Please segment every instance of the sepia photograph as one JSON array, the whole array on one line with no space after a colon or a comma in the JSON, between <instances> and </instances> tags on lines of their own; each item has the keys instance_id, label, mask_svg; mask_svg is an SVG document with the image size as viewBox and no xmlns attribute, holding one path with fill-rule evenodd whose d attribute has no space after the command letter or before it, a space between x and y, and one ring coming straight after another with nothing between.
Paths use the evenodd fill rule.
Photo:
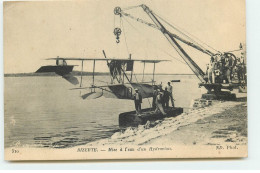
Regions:
<instances>
[{"instance_id":1,"label":"sepia photograph","mask_svg":"<svg viewBox=\"0 0 260 173\"><path fill-rule=\"evenodd\" d=\"M86 0L82 1L3 1L4 112L4 160L14 161L25 160L74 160L117 159L154 159L177 158L243 158L248 156L247 72L246 15L245 0L114 0Z\"/></svg>"}]
</instances>

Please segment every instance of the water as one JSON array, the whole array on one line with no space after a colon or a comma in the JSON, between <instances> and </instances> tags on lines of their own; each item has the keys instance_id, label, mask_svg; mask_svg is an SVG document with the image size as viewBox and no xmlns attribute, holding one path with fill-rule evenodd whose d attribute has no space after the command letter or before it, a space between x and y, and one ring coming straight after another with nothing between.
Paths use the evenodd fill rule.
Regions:
<instances>
[{"instance_id":1,"label":"water","mask_svg":"<svg viewBox=\"0 0 260 173\"><path fill-rule=\"evenodd\" d=\"M120 113L134 110L134 101L128 100L110 99L102 97L94 100L82 100L80 96L87 91L69 90L75 87L60 77L54 77L5 77L5 89L4 108L5 114L4 118L5 128L5 147L9 147L14 146L63 148L86 144L86 143L103 138L109 137L114 133L119 130L118 121L118 116ZM175 102L176 106L189 107L192 99L200 97L203 91L197 87L199 83L195 75L158 75L155 79L157 82L162 81L164 85L168 80L180 79L182 83L177 83L173 84ZM107 82L110 80L109 76L96 76L97 84L105 85L103 81ZM84 77L84 86L88 86L93 79L89 76ZM149 107L149 101L144 98L143 108ZM137 76L139 81L142 76ZM147 81L152 76L147 76Z\"/></svg>"}]
</instances>

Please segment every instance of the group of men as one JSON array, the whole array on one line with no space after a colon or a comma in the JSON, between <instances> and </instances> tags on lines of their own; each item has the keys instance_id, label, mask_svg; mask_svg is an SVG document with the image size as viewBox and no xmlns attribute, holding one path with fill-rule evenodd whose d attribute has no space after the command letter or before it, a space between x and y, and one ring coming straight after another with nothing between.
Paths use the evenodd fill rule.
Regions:
<instances>
[{"instance_id":1,"label":"group of men","mask_svg":"<svg viewBox=\"0 0 260 173\"><path fill-rule=\"evenodd\" d=\"M164 115L166 115L165 111L166 110L164 109L169 107L169 100L171 100L172 107L174 107L174 101L172 92L173 90L170 82L168 82L168 84L163 91L162 86L161 84L159 88L157 87L154 88L153 97L153 101L152 106L154 111L155 109L155 112L160 112ZM135 89L134 99L136 111L137 114L140 114L141 112L141 108L142 98L141 94L140 94L138 89Z\"/></svg>"},{"instance_id":2,"label":"group of men","mask_svg":"<svg viewBox=\"0 0 260 173\"><path fill-rule=\"evenodd\" d=\"M206 72L207 76L207 82L210 83L231 83L233 78L234 79L237 76L239 83L245 80L246 76L245 77L246 71L246 67L245 65L243 53L241 53L241 58L235 58L231 56L229 55L231 54L221 55L219 54L212 56L209 64L207 64L207 68Z\"/></svg>"}]
</instances>

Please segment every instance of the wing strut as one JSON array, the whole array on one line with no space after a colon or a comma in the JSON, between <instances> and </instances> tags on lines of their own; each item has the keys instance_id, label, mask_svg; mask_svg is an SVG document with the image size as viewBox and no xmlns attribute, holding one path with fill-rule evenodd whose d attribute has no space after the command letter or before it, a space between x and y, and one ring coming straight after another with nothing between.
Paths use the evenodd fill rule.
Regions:
<instances>
[{"instance_id":1,"label":"wing strut","mask_svg":"<svg viewBox=\"0 0 260 173\"><path fill-rule=\"evenodd\" d=\"M143 72L142 83L144 81L144 77L145 65L145 61L144 63Z\"/></svg>"},{"instance_id":2,"label":"wing strut","mask_svg":"<svg viewBox=\"0 0 260 173\"><path fill-rule=\"evenodd\" d=\"M127 76L124 70L124 68L123 70L121 66L121 69L123 73L123 78L125 76L127 79L130 84L131 82Z\"/></svg>"},{"instance_id":3,"label":"wing strut","mask_svg":"<svg viewBox=\"0 0 260 173\"><path fill-rule=\"evenodd\" d=\"M95 71L95 61L94 59L93 66L93 84L92 84L94 87L94 83ZM95 92L95 87L94 90Z\"/></svg>"},{"instance_id":4,"label":"wing strut","mask_svg":"<svg viewBox=\"0 0 260 173\"><path fill-rule=\"evenodd\" d=\"M80 87L82 86L82 81L83 69L83 63L84 61L82 59L81 70L81 74Z\"/></svg>"},{"instance_id":5,"label":"wing strut","mask_svg":"<svg viewBox=\"0 0 260 173\"><path fill-rule=\"evenodd\" d=\"M155 84L154 78L155 70L155 64L154 62L153 75L152 84Z\"/></svg>"},{"instance_id":6,"label":"wing strut","mask_svg":"<svg viewBox=\"0 0 260 173\"><path fill-rule=\"evenodd\" d=\"M132 81L133 69L132 67L130 79L130 84ZM131 54L129 54L129 58L131 61ZM133 63L134 63L134 62L133 61Z\"/></svg>"},{"instance_id":7,"label":"wing strut","mask_svg":"<svg viewBox=\"0 0 260 173\"><path fill-rule=\"evenodd\" d=\"M104 57L107 58L106 55L105 51L103 50L102 50ZM111 81L111 85L113 83L113 79L111 75L110 74ZM108 60L107 59L107 63L108 69L110 65Z\"/></svg>"}]
</instances>

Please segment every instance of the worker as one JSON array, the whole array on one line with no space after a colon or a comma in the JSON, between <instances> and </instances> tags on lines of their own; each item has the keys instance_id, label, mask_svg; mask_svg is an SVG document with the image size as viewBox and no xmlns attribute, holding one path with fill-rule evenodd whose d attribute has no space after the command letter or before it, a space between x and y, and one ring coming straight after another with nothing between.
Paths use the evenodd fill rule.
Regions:
<instances>
[{"instance_id":1,"label":"worker","mask_svg":"<svg viewBox=\"0 0 260 173\"><path fill-rule=\"evenodd\" d=\"M158 94L158 92L156 88L157 87L154 87L153 95L153 99L152 106L154 111L156 108L156 98Z\"/></svg>"},{"instance_id":2,"label":"worker","mask_svg":"<svg viewBox=\"0 0 260 173\"><path fill-rule=\"evenodd\" d=\"M159 91L161 90L158 89L158 93L156 99L156 108L155 112L156 112L160 111L163 115L167 115L166 114L164 110L162 105L163 93Z\"/></svg>"},{"instance_id":3,"label":"worker","mask_svg":"<svg viewBox=\"0 0 260 173\"><path fill-rule=\"evenodd\" d=\"M221 67L220 68L222 76L222 83L224 79L225 81L226 79L226 75L225 77L226 73L225 62L225 57L223 56L221 56L221 61L220 59Z\"/></svg>"},{"instance_id":4,"label":"worker","mask_svg":"<svg viewBox=\"0 0 260 173\"><path fill-rule=\"evenodd\" d=\"M246 62L245 57L243 52L241 52L241 70L242 72L241 73L243 81L244 82L248 81L247 80L247 78L245 77L247 77L246 73L247 75L246 68Z\"/></svg>"},{"instance_id":5,"label":"worker","mask_svg":"<svg viewBox=\"0 0 260 173\"><path fill-rule=\"evenodd\" d=\"M172 90L173 91L172 87L169 81L168 83L167 90L169 94L169 97L171 101L172 106L174 109L174 103L173 94Z\"/></svg>"},{"instance_id":6,"label":"worker","mask_svg":"<svg viewBox=\"0 0 260 173\"><path fill-rule=\"evenodd\" d=\"M230 60L231 58L231 82L235 76L235 68L237 64L237 58L232 58L231 56Z\"/></svg>"},{"instance_id":7,"label":"worker","mask_svg":"<svg viewBox=\"0 0 260 173\"><path fill-rule=\"evenodd\" d=\"M241 52L240 62L243 64L245 64L245 59L244 54L245 53Z\"/></svg>"},{"instance_id":8,"label":"worker","mask_svg":"<svg viewBox=\"0 0 260 173\"><path fill-rule=\"evenodd\" d=\"M221 61L221 57L222 57L221 53L217 53L215 56L215 62L220 62Z\"/></svg>"},{"instance_id":9,"label":"worker","mask_svg":"<svg viewBox=\"0 0 260 173\"><path fill-rule=\"evenodd\" d=\"M209 83L209 64L206 65L206 69L207 81L205 82Z\"/></svg>"},{"instance_id":10,"label":"worker","mask_svg":"<svg viewBox=\"0 0 260 173\"><path fill-rule=\"evenodd\" d=\"M222 67L221 61L216 61L215 68L215 83L222 83L221 71L221 67Z\"/></svg>"},{"instance_id":11,"label":"worker","mask_svg":"<svg viewBox=\"0 0 260 173\"><path fill-rule=\"evenodd\" d=\"M242 62L241 64L240 60L239 58L236 66L237 71L237 75L239 83L241 83L241 82L243 79L243 75Z\"/></svg>"},{"instance_id":12,"label":"worker","mask_svg":"<svg viewBox=\"0 0 260 173\"><path fill-rule=\"evenodd\" d=\"M224 71L222 62L221 59L218 63L219 75L220 73L219 78L219 83L223 83L223 77Z\"/></svg>"},{"instance_id":13,"label":"worker","mask_svg":"<svg viewBox=\"0 0 260 173\"><path fill-rule=\"evenodd\" d=\"M158 85L160 91L164 90L162 88L162 83Z\"/></svg>"},{"instance_id":14,"label":"worker","mask_svg":"<svg viewBox=\"0 0 260 173\"><path fill-rule=\"evenodd\" d=\"M232 58L227 56L225 58L225 69L226 75L225 76L227 80L227 83L231 83L231 74L232 62Z\"/></svg>"},{"instance_id":15,"label":"worker","mask_svg":"<svg viewBox=\"0 0 260 173\"><path fill-rule=\"evenodd\" d=\"M212 65L211 60L213 59L211 59L209 64L208 65L207 69L208 68L207 72L208 70L208 83L211 84L212 82Z\"/></svg>"},{"instance_id":16,"label":"worker","mask_svg":"<svg viewBox=\"0 0 260 173\"><path fill-rule=\"evenodd\" d=\"M247 71L246 66L243 62L242 66L242 70L243 80L244 78L243 82L246 82L247 80Z\"/></svg>"},{"instance_id":17,"label":"worker","mask_svg":"<svg viewBox=\"0 0 260 173\"><path fill-rule=\"evenodd\" d=\"M162 104L163 108L169 108L169 96L170 98L169 93L167 90L167 87L165 87L165 90L163 92L163 103Z\"/></svg>"},{"instance_id":18,"label":"worker","mask_svg":"<svg viewBox=\"0 0 260 173\"><path fill-rule=\"evenodd\" d=\"M139 114L141 113L141 109L142 97L138 90L139 89L135 89L136 94L135 92L134 96L134 100L135 104L136 113Z\"/></svg>"},{"instance_id":19,"label":"worker","mask_svg":"<svg viewBox=\"0 0 260 173\"><path fill-rule=\"evenodd\" d=\"M215 64L215 59L216 58L212 57L211 56L210 65L211 71L210 69L211 75L211 83L215 83L215 68L216 62Z\"/></svg>"}]
</instances>

